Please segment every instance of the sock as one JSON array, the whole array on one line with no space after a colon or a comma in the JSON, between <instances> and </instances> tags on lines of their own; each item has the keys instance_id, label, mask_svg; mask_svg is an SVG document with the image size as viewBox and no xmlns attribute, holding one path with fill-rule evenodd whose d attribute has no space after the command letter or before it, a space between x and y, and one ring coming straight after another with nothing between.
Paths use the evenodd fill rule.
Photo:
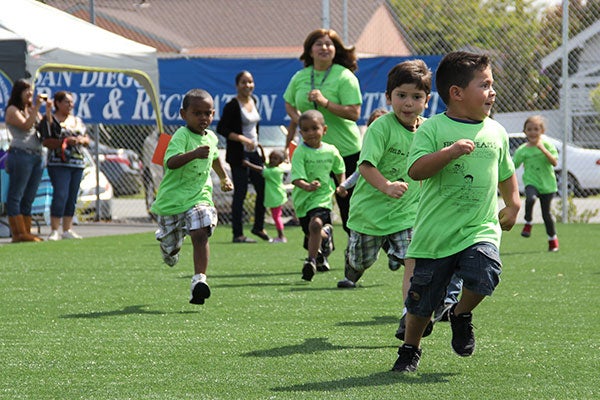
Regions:
<instances>
[{"instance_id":1,"label":"sock","mask_svg":"<svg viewBox=\"0 0 600 400\"><path fill-rule=\"evenodd\" d=\"M549 236L548 238L549 240L553 240L557 239L557 235L556 234L552 236Z\"/></svg>"},{"instance_id":2,"label":"sock","mask_svg":"<svg viewBox=\"0 0 600 400\"><path fill-rule=\"evenodd\" d=\"M406 315L407 313L407 309L405 306L402 311L402 316Z\"/></svg>"},{"instance_id":3,"label":"sock","mask_svg":"<svg viewBox=\"0 0 600 400\"><path fill-rule=\"evenodd\" d=\"M206 282L206 275L201 273L200 274L196 274L192 277L192 281L194 282L199 281Z\"/></svg>"}]
</instances>

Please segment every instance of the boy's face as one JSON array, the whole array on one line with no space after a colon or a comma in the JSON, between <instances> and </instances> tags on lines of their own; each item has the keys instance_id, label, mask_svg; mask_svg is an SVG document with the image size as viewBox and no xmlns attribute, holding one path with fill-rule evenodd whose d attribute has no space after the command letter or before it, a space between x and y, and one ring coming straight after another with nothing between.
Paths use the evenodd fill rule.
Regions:
<instances>
[{"instance_id":1,"label":"boy's face","mask_svg":"<svg viewBox=\"0 0 600 400\"><path fill-rule=\"evenodd\" d=\"M269 156L269 161L270 165L275 166L277 166L281 164L284 160L282 156L278 153L271 153Z\"/></svg>"},{"instance_id":2,"label":"boy's face","mask_svg":"<svg viewBox=\"0 0 600 400\"><path fill-rule=\"evenodd\" d=\"M480 71L476 71L473 78L465 89L460 88L459 102L463 115L461 118L464 118L475 121L481 121L490 115L492 107L495 101L496 93L493 88L493 75L490 67Z\"/></svg>"},{"instance_id":3,"label":"boy's face","mask_svg":"<svg viewBox=\"0 0 600 400\"><path fill-rule=\"evenodd\" d=\"M303 119L300 124L299 128L302 136L303 142L307 145L312 148L316 148L320 147L322 138L326 131L327 127L320 121L316 119L312 118L313 119Z\"/></svg>"},{"instance_id":4,"label":"boy's face","mask_svg":"<svg viewBox=\"0 0 600 400\"><path fill-rule=\"evenodd\" d=\"M187 127L193 132L199 134L204 134L205 129L209 127L213 119L215 111L213 107L213 102L207 99L193 98L190 102L188 108L179 110L182 118L186 123Z\"/></svg>"},{"instance_id":5,"label":"boy's face","mask_svg":"<svg viewBox=\"0 0 600 400\"><path fill-rule=\"evenodd\" d=\"M403 84L393 89L387 100L392 107L394 113L399 121L404 125L410 127L415 125L419 116L420 116L427 107L427 104L430 96L422 89L418 89L416 85L411 83L412 84Z\"/></svg>"}]
</instances>

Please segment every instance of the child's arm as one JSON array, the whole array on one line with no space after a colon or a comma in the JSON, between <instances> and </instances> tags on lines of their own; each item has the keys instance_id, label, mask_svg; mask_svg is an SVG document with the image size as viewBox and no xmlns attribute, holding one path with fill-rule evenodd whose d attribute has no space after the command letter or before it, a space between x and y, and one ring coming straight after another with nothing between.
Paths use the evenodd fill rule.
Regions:
<instances>
[{"instance_id":1,"label":"child's arm","mask_svg":"<svg viewBox=\"0 0 600 400\"><path fill-rule=\"evenodd\" d=\"M359 167L360 173L367 182L383 193L393 198L400 198L405 193L408 188L408 183L399 181L391 182L383 176L379 170L369 162L363 162Z\"/></svg>"},{"instance_id":2,"label":"child's arm","mask_svg":"<svg viewBox=\"0 0 600 400\"><path fill-rule=\"evenodd\" d=\"M550 163L551 165L555 167L558 163L558 161L556 157L545 147L543 142L540 138L537 143L537 146L546 157Z\"/></svg>"},{"instance_id":3,"label":"child's arm","mask_svg":"<svg viewBox=\"0 0 600 400\"><path fill-rule=\"evenodd\" d=\"M167 163L167 167L171 169L177 169L183 166L191 161L195 159L207 159L210 153L210 148L207 144L203 146L200 146L195 149L185 153L181 153L174 156L168 159Z\"/></svg>"},{"instance_id":4,"label":"child's arm","mask_svg":"<svg viewBox=\"0 0 600 400\"><path fill-rule=\"evenodd\" d=\"M222 165L220 158L213 159L212 166L213 170L216 172L220 180L220 184L222 192L227 192L233 190L233 185L231 181L227 175Z\"/></svg>"},{"instance_id":5,"label":"child's arm","mask_svg":"<svg viewBox=\"0 0 600 400\"><path fill-rule=\"evenodd\" d=\"M249 160L245 159L242 161L242 165L251 169L259 173L262 173L263 169L263 167L252 163Z\"/></svg>"},{"instance_id":6,"label":"child's arm","mask_svg":"<svg viewBox=\"0 0 600 400\"><path fill-rule=\"evenodd\" d=\"M339 185L336 189L336 194L342 197L346 197L348 194L348 189L349 189L355 186L360 175L359 169L354 172L348 178L341 183Z\"/></svg>"},{"instance_id":7,"label":"child's arm","mask_svg":"<svg viewBox=\"0 0 600 400\"><path fill-rule=\"evenodd\" d=\"M521 205L521 201L519 196L518 185L516 174L513 173L510 178L499 183L498 185L500 193L505 203L505 207L499 211L498 217L502 230L510 231L516 222L519 210Z\"/></svg>"},{"instance_id":8,"label":"child's arm","mask_svg":"<svg viewBox=\"0 0 600 400\"><path fill-rule=\"evenodd\" d=\"M427 154L416 160L409 169L408 174L413 180L422 180L427 179L435 175L439 172L449 163L453 160L465 154L469 154L473 151L475 146L473 141L468 139L461 139L451 145L433 153Z\"/></svg>"},{"instance_id":9,"label":"child's arm","mask_svg":"<svg viewBox=\"0 0 600 400\"><path fill-rule=\"evenodd\" d=\"M303 190L311 192L317 190L321 185L318 179L311 182L310 183L303 179L296 179L291 183L295 186Z\"/></svg>"}]
</instances>

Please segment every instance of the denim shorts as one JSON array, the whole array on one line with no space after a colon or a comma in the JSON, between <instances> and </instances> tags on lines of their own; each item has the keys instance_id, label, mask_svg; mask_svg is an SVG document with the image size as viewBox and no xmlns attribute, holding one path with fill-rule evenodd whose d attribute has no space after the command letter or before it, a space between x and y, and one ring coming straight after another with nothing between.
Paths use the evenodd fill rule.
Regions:
<instances>
[{"instance_id":1,"label":"denim shorts","mask_svg":"<svg viewBox=\"0 0 600 400\"><path fill-rule=\"evenodd\" d=\"M405 304L409 313L423 317L429 317L438 306L442 304L446 295L446 289L454 273L463 280L463 287L478 294L486 296L490 296L500 281L501 265L498 248L491 243L481 242L473 245L453 255L438 259L429 259L417 258L409 292Z\"/></svg>"}]
</instances>

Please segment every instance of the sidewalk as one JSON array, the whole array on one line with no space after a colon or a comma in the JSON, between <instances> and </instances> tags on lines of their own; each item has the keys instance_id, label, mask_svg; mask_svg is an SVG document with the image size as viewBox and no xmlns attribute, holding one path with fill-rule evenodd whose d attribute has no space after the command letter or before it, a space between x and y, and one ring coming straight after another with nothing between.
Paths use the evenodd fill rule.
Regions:
<instances>
[{"instance_id":1,"label":"sidewalk","mask_svg":"<svg viewBox=\"0 0 600 400\"><path fill-rule=\"evenodd\" d=\"M137 233L154 232L157 228L156 224L150 223L134 224L103 222L99 222L95 223L87 223L76 225L72 229L84 238L101 236L122 235ZM39 234L35 225L32 229L32 233L37 234L44 239L46 239L50 232L50 227L45 225L41 225ZM0 245L11 243L11 237L0 237ZM5 221L5 218L2 218L2 225ZM2 229L3 234L6 229Z\"/></svg>"}]
</instances>

